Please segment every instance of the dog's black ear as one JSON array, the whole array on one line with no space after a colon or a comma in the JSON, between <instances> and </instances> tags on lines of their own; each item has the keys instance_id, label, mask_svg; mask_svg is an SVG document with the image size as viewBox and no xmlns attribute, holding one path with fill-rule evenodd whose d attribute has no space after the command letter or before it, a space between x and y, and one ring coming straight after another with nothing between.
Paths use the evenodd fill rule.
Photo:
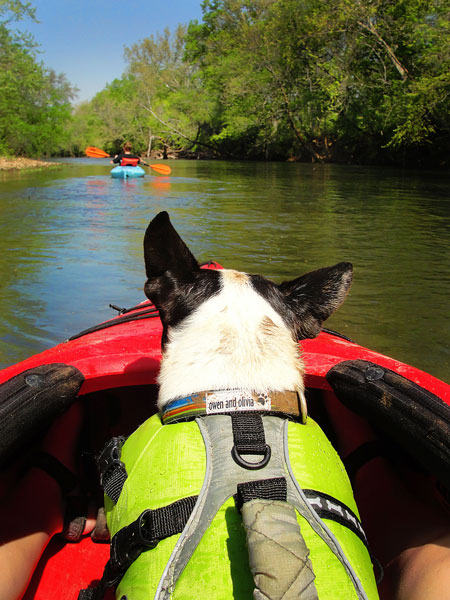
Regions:
<instances>
[{"instance_id":1,"label":"dog's black ear","mask_svg":"<svg viewBox=\"0 0 450 600\"><path fill-rule=\"evenodd\" d=\"M295 314L295 327L298 339L311 338L315 337L319 334L323 322L340 307L346 297L352 282L353 264L346 262L342 262L331 267L323 268L306 274L290 282L283 282L279 287L283 294L290 309Z\"/></svg>"},{"instance_id":2,"label":"dog's black ear","mask_svg":"<svg viewBox=\"0 0 450 600\"><path fill-rule=\"evenodd\" d=\"M144 239L144 255L147 278L150 280L156 277L162 277L165 273L169 273L178 278L184 280L190 280L193 271L197 271L199 268L197 261L172 225L167 211L163 211L158 214L150 223L146 231Z\"/></svg>"}]
</instances>

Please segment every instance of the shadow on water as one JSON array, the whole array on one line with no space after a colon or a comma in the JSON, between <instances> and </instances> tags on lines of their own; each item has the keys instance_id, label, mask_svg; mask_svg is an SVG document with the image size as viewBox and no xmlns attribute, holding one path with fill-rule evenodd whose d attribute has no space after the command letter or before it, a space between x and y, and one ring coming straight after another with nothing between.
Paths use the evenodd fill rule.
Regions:
<instances>
[{"instance_id":1,"label":"shadow on water","mask_svg":"<svg viewBox=\"0 0 450 600\"><path fill-rule=\"evenodd\" d=\"M355 274L353 288L344 306L326 324L361 343L428 371L449 382L450 350L448 319L448 300L450 293L450 222L449 175L439 172L416 173L376 168L299 164L180 161L171 163L172 176L167 178L148 172L143 179L111 180L109 161L90 159L66 160L62 167L50 171L21 174L3 174L0 178L0 255L2 320L0 324L0 365L7 365L48 347L97 322L111 317L109 302L128 307L143 299L144 272L141 241L148 222L159 210L168 210L174 223L199 260L215 259L227 266L263 274L278 281L296 277L306 271L347 259L354 264Z\"/></svg>"}]
</instances>

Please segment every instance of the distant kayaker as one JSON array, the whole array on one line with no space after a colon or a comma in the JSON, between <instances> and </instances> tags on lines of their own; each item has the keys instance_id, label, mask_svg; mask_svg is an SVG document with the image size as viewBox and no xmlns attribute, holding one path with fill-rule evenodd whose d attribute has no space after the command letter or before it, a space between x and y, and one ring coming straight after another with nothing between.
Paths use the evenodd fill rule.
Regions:
<instances>
[{"instance_id":1,"label":"distant kayaker","mask_svg":"<svg viewBox=\"0 0 450 600\"><path fill-rule=\"evenodd\" d=\"M122 153L114 156L114 158L109 162L112 164L119 164L122 166L136 166L141 163L140 157L132 153L132 144L129 142L125 142Z\"/></svg>"}]
</instances>

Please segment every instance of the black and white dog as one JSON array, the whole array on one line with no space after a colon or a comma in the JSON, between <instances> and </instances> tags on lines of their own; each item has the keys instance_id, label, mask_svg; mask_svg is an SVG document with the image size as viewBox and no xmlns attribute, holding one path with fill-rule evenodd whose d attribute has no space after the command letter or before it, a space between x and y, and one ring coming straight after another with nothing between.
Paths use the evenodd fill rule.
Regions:
<instances>
[{"instance_id":1,"label":"black and white dog","mask_svg":"<svg viewBox=\"0 0 450 600\"><path fill-rule=\"evenodd\" d=\"M144 249L147 279L145 293L158 309L163 325L163 356L159 378L160 388L158 406L160 410L170 401L201 390L239 390L245 393L264 393L294 390L303 398L304 386L304 368L299 352L298 340L317 336L323 322L343 303L352 282L352 264L345 262L317 270L278 285L258 275L251 275L233 270L203 270L172 225L167 212L161 212L151 222L145 234Z\"/></svg>"}]
</instances>

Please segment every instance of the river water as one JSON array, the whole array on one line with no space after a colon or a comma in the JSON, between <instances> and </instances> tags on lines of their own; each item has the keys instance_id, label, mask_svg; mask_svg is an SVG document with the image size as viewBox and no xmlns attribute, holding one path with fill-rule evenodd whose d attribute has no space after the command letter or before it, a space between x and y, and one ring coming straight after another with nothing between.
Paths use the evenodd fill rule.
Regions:
<instances>
[{"instance_id":1,"label":"river water","mask_svg":"<svg viewBox=\"0 0 450 600\"><path fill-rule=\"evenodd\" d=\"M168 211L176 228L199 260L214 259L228 267L264 275L278 282L296 277L307 271L346 260L354 264L354 283L344 306L324 324L347 335L359 343L420 368L450 383L449 299L450 295L450 174L439 172L414 172L380 168L284 163L243 163L200 161L173 161L171 178L161 177L150 171L144 178L124 181L110 179L108 161L91 159L67 159L62 167L43 172L0 173L0 368L54 345L89 326L115 316L108 303L129 307L144 299L142 290L145 279L141 242L149 220L162 209Z\"/></svg>"}]
</instances>

